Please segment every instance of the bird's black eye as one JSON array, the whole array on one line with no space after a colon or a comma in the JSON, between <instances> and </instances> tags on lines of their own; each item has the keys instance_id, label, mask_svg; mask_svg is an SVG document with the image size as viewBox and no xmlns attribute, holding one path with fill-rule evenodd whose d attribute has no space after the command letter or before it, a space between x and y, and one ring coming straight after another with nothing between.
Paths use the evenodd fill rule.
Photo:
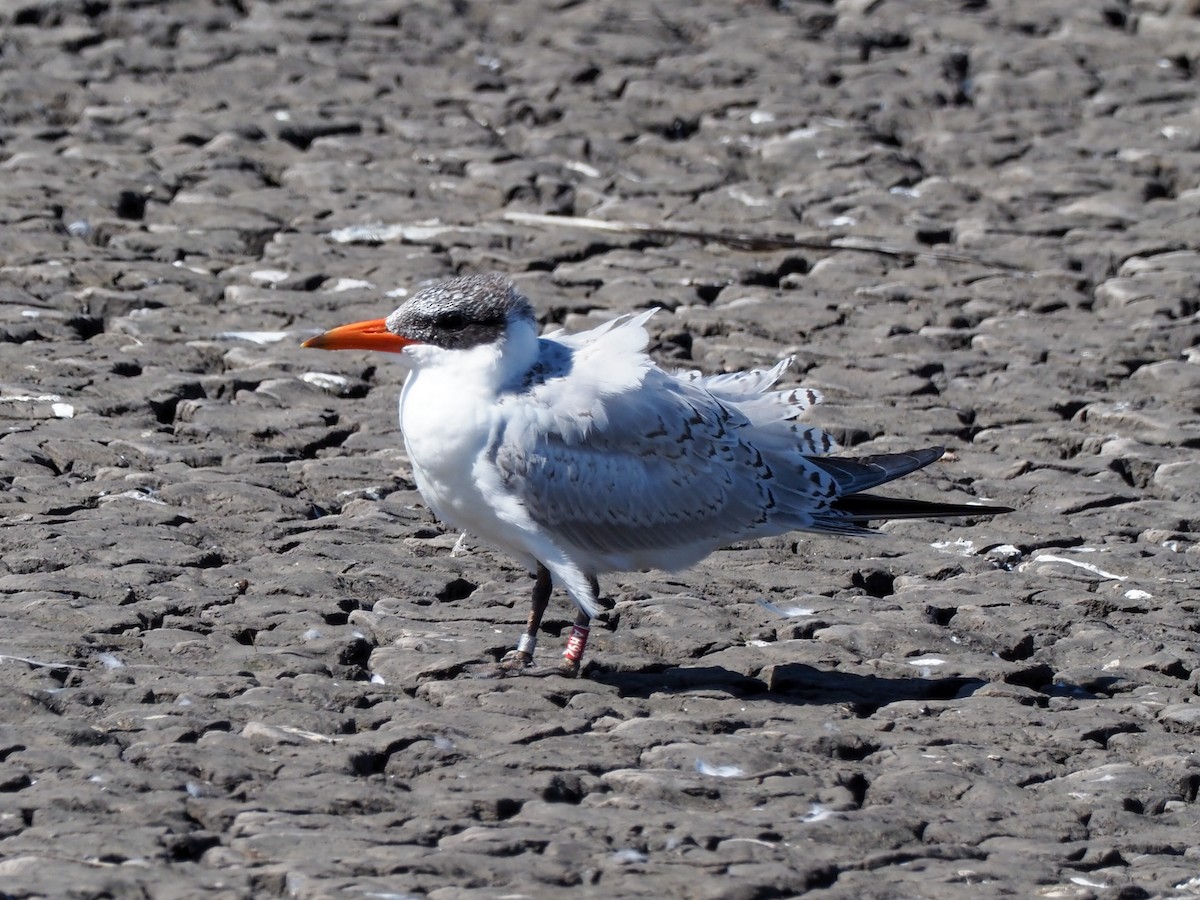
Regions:
<instances>
[{"instance_id":1,"label":"bird's black eye","mask_svg":"<svg viewBox=\"0 0 1200 900\"><path fill-rule=\"evenodd\" d=\"M466 317L460 312L454 311L450 311L438 315L435 320L435 326L439 329L449 331L458 331L464 328L467 323Z\"/></svg>"}]
</instances>

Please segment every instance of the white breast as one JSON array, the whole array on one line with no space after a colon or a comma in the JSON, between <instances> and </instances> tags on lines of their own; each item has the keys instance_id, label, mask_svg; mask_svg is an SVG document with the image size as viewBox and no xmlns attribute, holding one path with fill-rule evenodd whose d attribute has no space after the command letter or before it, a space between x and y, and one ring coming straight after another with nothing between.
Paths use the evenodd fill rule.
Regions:
<instances>
[{"instance_id":1,"label":"white breast","mask_svg":"<svg viewBox=\"0 0 1200 900\"><path fill-rule=\"evenodd\" d=\"M400 424L419 490L438 516L458 528L468 528L468 520L474 518L483 498L472 474L486 447L493 428L491 405L465 395L451 382L446 371L436 369L431 371L414 371L406 381L400 400Z\"/></svg>"},{"instance_id":2,"label":"white breast","mask_svg":"<svg viewBox=\"0 0 1200 900\"><path fill-rule=\"evenodd\" d=\"M436 516L455 529L462 530L516 557L531 570L536 563L527 540L534 526L521 502L503 487L488 451L498 429L503 412L488 386L443 366L410 372L400 397L400 423L418 490Z\"/></svg>"}]
</instances>

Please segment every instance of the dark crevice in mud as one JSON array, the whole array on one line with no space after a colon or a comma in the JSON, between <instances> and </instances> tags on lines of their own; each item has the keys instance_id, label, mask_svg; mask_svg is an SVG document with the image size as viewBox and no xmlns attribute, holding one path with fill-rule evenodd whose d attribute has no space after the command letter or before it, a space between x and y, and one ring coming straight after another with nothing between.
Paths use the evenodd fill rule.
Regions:
<instances>
[{"instance_id":1,"label":"dark crevice in mud","mask_svg":"<svg viewBox=\"0 0 1200 900\"><path fill-rule=\"evenodd\" d=\"M875 50L901 50L910 46L911 36L907 31L899 30L888 30L880 29L867 34L858 35L858 57L860 62L870 62Z\"/></svg>"},{"instance_id":2,"label":"dark crevice in mud","mask_svg":"<svg viewBox=\"0 0 1200 900\"><path fill-rule=\"evenodd\" d=\"M895 594L894 588L895 576L891 573L884 570L875 570L868 572L856 571L851 578L852 586L875 598L884 598Z\"/></svg>"},{"instance_id":3,"label":"dark crevice in mud","mask_svg":"<svg viewBox=\"0 0 1200 900\"><path fill-rule=\"evenodd\" d=\"M1116 848L1112 848L1093 857L1084 858L1087 848L1081 848L1078 852L1078 860L1068 867L1074 870L1086 872L1115 867L1128 868L1129 863ZM1135 898L1149 898L1151 894L1140 892L1136 887L1134 891L1121 891L1117 896L1131 900ZM1071 859L1074 854L1070 854L1067 858Z\"/></svg>"},{"instance_id":4,"label":"dark crevice in mud","mask_svg":"<svg viewBox=\"0 0 1200 900\"><path fill-rule=\"evenodd\" d=\"M930 605L926 607L926 614L930 621L934 624L944 627L948 626L958 612L958 607L937 607Z\"/></svg>"},{"instance_id":5,"label":"dark crevice in mud","mask_svg":"<svg viewBox=\"0 0 1200 900\"><path fill-rule=\"evenodd\" d=\"M1116 734L1135 734L1142 733L1143 729L1135 723L1126 722L1101 727L1085 732L1080 736L1084 740L1094 741L1103 749L1107 749L1109 740Z\"/></svg>"},{"instance_id":6,"label":"dark crevice in mud","mask_svg":"<svg viewBox=\"0 0 1200 900\"><path fill-rule=\"evenodd\" d=\"M322 617L326 624L332 626L339 626L348 624L350 613L368 608L363 602L353 598L344 598L337 601L338 612L325 613Z\"/></svg>"},{"instance_id":7,"label":"dark crevice in mud","mask_svg":"<svg viewBox=\"0 0 1200 900\"><path fill-rule=\"evenodd\" d=\"M813 749L832 759L847 762L861 762L880 750L883 744L865 739L861 736L842 734L819 739Z\"/></svg>"},{"instance_id":8,"label":"dark crevice in mud","mask_svg":"<svg viewBox=\"0 0 1200 900\"><path fill-rule=\"evenodd\" d=\"M856 808L862 809L871 782L861 773L854 773L847 778L837 778L837 784L849 791Z\"/></svg>"},{"instance_id":9,"label":"dark crevice in mud","mask_svg":"<svg viewBox=\"0 0 1200 900\"><path fill-rule=\"evenodd\" d=\"M554 271L559 265L583 262L612 251L627 250L636 252L664 246L666 242L642 239L628 242L614 243L600 241L588 243L583 248L551 257L533 260L526 264L526 271ZM587 285L597 289L603 285L599 282L592 282ZM586 308L572 311L585 311L591 307Z\"/></svg>"},{"instance_id":10,"label":"dark crevice in mud","mask_svg":"<svg viewBox=\"0 0 1200 900\"><path fill-rule=\"evenodd\" d=\"M950 228L931 227L918 229L915 234L915 238L920 244L932 246L937 245L949 244L953 243L953 232Z\"/></svg>"},{"instance_id":11,"label":"dark crevice in mud","mask_svg":"<svg viewBox=\"0 0 1200 900\"><path fill-rule=\"evenodd\" d=\"M34 783L33 779L26 773L17 773L5 776L0 776L0 794L11 793L16 793L31 787Z\"/></svg>"},{"instance_id":12,"label":"dark crevice in mud","mask_svg":"<svg viewBox=\"0 0 1200 900\"><path fill-rule=\"evenodd\" d=\"M247 627L233 632L231 636L235 642L244 646L253 646L259 630L251 627Z\"/></svg>"},{"instance_id":13,"label":"dark crevice in mud","mask_svg":"<svg viewBox=\"0 0 1200 900\"><path fill-rule=\"evenodd\" d=\"M300 458L305 459L315 458L316 454L323 450L339 447L359 430L357 424L349 427L335 428L331 429L322 437L303 446L300 451Z\"/></svg>"},{"instance_id":14,"label":"dark crevice in mud","mask_svg":"<svg viewBox=\"0 0 1200 900\"><path fill-rule=\"evenodd\" d=\"M925 698L935 700L947 700L959 698L970 694L987 683L980 678L960 677L949 677L929 681Z\"/></svg>"},{"instance_id":15,"label":"dark crevice in mud","mask_svg":"<svg viewBox=\"0 0 1200 900\"><path fill-rule=\"evenodd\" d=\"M364 638L353 638L342 647L338 654L338 665L360 669L365 674L354 680L365 680L369 678L368 667L369 659L376 645Z\"/></svg>"},{"instance_id":16,"label":"dark crevice in mud","mask_svg":"<svg viewBox=\"0 0 1200 900\"><path fill-rule=\"evenodd\" d=\"M175 422L178 406L182 401L203 399L206 395L203 386L197 381L173 385L160 392L156 392L149 397L147 401L157 420L160 424L169 425Z\"/></svg>"},{"instance_id":17,"label":"dark crevice in mud","mask_svg":"<svg viewBox=\"0 0 1200 900\"><path fill-rule=\"evenodd\" d=\"M1107 497L1099 498L1084 502L1061 509L1060 514L1065 516L1072 515L1090 510L1108 508L1125 505L1134 502L1136 498L1118 495Z\"/></svg>"},{"instance_id":18,"label":"dark crevice in mud","mask_svg":"<svg viewBox=\"0 0 1200 900\"><path fill-rule=\"evenodd\" d=\"M1029 556L1040 550L1067 549L1080 546L1085 543L1085 539L1081 537L1068 537L1066 538L1049 538L1042 541L1021 544L1017 547L1024 555Z\"/></svg>"},{"instance_id":19,"label":"dark crevice in mud","mask_svg":"<svg viewBox=\"0 0 1200 900\"><path fill-rule=\"evenodd\" d=\"M1089 405L1086 401L1067 401L1052 406L1051 410L1058 415L1064 420L1069 421L1082 409Z\"/></svg>"},{"instance_id":20,"label":"dark crevice in mud","mask_svg":"<svg viewBox=\"0 0 1200 900\"><path fill-rule=\"evenodd\" d=\"M1116 474L1131 488L1146 489L1153 483L1153 477L1158 468L1151 465L1140 465L1135 468L1128 459L1115 459L1109 464L1108 469Z\"/></svg>"},{"instance_id":21,"label":"dark crevice in mud","mask_svg":"<svg viewBox=\"0 0 1200 900\"><path fill-rule=\"evenodd\" d=\"M787 257L777 266L772 270L764 271L756 270L745 273L739 279L740 284L747 286L763 286L777 289L783 286L782 282L791 275L807 275L811 268L809 261L801 256L797 255ZM717 299L714 293L713 300Z\"/></svg>"},{"instance_id":22,"label":"dark crevice in mud","mask_svg":"<svg viewBox=\"0 0 1200 900\"><path fill-rule=\"evenodd\" d=\"M147 201L146 195L129 189L119 192L114 208L115 215L122 220L139 221L144 219Z\"/></svg>"},{"instance_id":23,"label":"dark crevice in mud","mask_svg":"<svg viewBox=\"0 0 1200 900\"><path fill-rule=\"evenodd\" d=\"M542 800L549 803L563 803L569 805L578 805L588 793L584 788L581 778L575 773L555 773L542 791L541 796Z\"/></svg>"},{"instance_id":24,"label":"dark crevice in mud","mask_svg":"<svg viewBox=\"0 0 1200 900\"><path fill-rule=\"evenodd\" d=\"M245 255L252 259L261 259L267 246L279 232L280 228L248 230L239 232L239 237L242 242Z\"/></svg>"},{"instance_id":25,"label":"dark crevice in mud","mask_svg":"<svg viewBox=\"0 0 1200 900\"><path fill-rule=\"evenodd\" d=\"M675 117L671 122L658 127L654 127L649 130L671 142L685 140L695 134L699 129L699 118L689 118Z\"/></svg>"},{"instance_id":26,"label":"dark crevice in mud","mask_svg":"<svg viewBox=\"0 0 1200 900\"><path fill-rule=\"evenodd\" d=\"M18 324L13 323L0 328L0 342L6 343L23 344L29 342L46 340L47 338L37 330L36 326L24 323Z\"/></svg>"},{"instance_id":27,"label":"dark crevice in mud","mask_svg":"<svg viewBox=\"0 0 1200 900\"><path fill-rule=\"evenodd\" d=\"M1190 773L1180 777L1178 784L1180 792L1186 802L1190 803L1194 803L1200 795L1200 774Z\"/></svg>"},{"instance_id":28,"label":"dark crevice in mud","mask_svg":"<svg viewBox=\"0 0 1200 900\"><path fill-rule=\"evenodd\" d=\"M191 567L204 569L211 568L218 568L225 565L228 561L219 551L211 550L204 553L196 560L188 565Z\"/></svg>"},{"instance_id":29,"label":"dark crevice in mud","mask_svg":"<svg viewBox=\"0 0 1200 900\"><path fill-rule=\"evenodd\" d=\"M181 835L172 835L164 849L171 860L177 862L199 862L208 850L220 845L221 840L218 835L207 832L200 831Z\"/></svg>"},{"instance_id":30,"label":"dark crevice in mud","mask_svg":"<svg viewBox=\"0 0 1200 900\"><path fill-rule=\"evenodd\" d=\"M1046 664L1038 664L1007 673L1003 677L1004 682L1010 684L1042 692L1051 684L1054 674L1053 668Z\"/></svg>"},{"instance_id":31,"label":"dark crevice in mud","mask_svg":"<svg viewBox=\"0 0 1200 900\"><path fill-rule=\"evenodd\" d=\"M327 504L323 506L314 503L309 506L307 516L309 520L314 520L324 518L328 516L341 514L341 506L338 504Z\"/></svg>"},{"instance_id":32,"label":"dark crevice in mud","mask_svg":"<svg viewBox=\"0 0 1200 900\"><path fill-rule=\"evenodd\" d=\"M469 598L479 586L462 578L455 578L447 583L435 596L439 602L453 602Z\"/></svg>"},{"instance_id":33,"label":"dark crevice in mud","mask_svg":"<svg viewBox=\"0 0 1200 900\"><path fill-rule=\"evenodd\" d=\"M86 315L79 315L67 320L66 325L77 333L78 339L86 341L104 332L104 321L102 317Z\"/></svg>"},{"instance_id":34,"label":"dark crevice in mud","mask_svg":"<svg viewBox=\"0 0 1200 900\"><path fill-rule=\"evenodd\" d=\"M833 864L825 867L816 869L810 872L805 882L804 889L808 891L834 887L840 875L840 869ZM794 896L794 891L788 890L783 893L783 896Z\"/></svg>"},{"instance_id":35,"label":"dark crevice in mud","mask_svg":"<svg viewBox=\"0 0 1200 900\"><path fill-rule=\"evenodd\" d=\"M673 361L691 361L693 357L693 347L694 339L692 333L685 331L662 335L661 339L651 345L650 352L655 356Z\"/></svg>"},{"instance_id":36,"label":"dark crevice in mud","mask_svg":"<svg viewBox=\"0 0 1200 900\"><path fill-rule=\"evenodd\" d=\"M998 650L997 654L1002 660L1011 662L1022 661L1031 657L1036 652L1036 647L1032 635L1024 635L1016 644L1008 648Z\"/></svg>"},{"instance_id":37,"label":"dark crevice in mud","mask_svg":"<svg viewBox=\"0 0 1200 900\"><path fill-rule=\"evenodd\" d=\"M278 135L279 139L288 143L300 150L307 150L317 138L342 135L356 135L362 132L361 123L349 121L344 122L334 121L321 122L296 123L282 126L279 130Z\"/></svg>"},{"instance_id":38,"label":"dark crevice in mud","mask_svg":"<svg viewBox=\"0 0 1200 900\"><path fill-rule=\"evenodd\" d=\"M869 431L861 427L851 426L831 425L823 428L836 441L839 447L847 449L857 446L881 436L881 431Z\"/></svg>"}]
</instances>

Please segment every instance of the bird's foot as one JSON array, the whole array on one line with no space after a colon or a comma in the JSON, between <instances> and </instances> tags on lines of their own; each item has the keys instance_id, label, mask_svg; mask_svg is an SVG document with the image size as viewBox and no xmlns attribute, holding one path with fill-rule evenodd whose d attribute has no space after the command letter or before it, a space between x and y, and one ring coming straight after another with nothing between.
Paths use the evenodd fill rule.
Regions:
<instances>
[{"instance_id":1,"label":"bird's foot","mask_svg":"<svg viewBox=\"0 0 1200 900\"><path fill-rule=\"evenodd\" d=\"M509 665L503 660L501 662L477 664L466 667L465 671L471 678L485 680L518 677L540 678L566 674L558 666L530 665L523 666Z\"/></svg>"},{"instance_id":2,"label":"bird's foot","mask_svg":"<svg viewBox=\"0 0 1200 900\"><path fill-rule=\"evenodd\" d=\"M506 653L498 663L499 667L516 672L518 672L528 667L532 664L532 654L523 650L515 649Z\"/></svg>"},{"instance_id":3,"label":"bird's foot","mask_svg":"<svg viewBox=\"0 0 1200 900\"><path fill-rule=\"evenodd\" d=\"M536 644L535 639L527 634L522 636L517 648L509 651L496 663L479 664L468 667L466 671L474 678L487 679L495 679L511 677L519 675L530 677L545 677L557 674L566 674L561 667L545 666L534 666L533 655Z\"/></svg>"},{"instance_id":4,"label":"bird's foot","mask_svg":"<svg viewBox=\"0 0 1200 900\"><path fill-rule=\"evenodd\" d=\"M532 659L532 653L520 649L516 649L508 652L495 667L503 672L500 677L509 677L519 675L530 677L547 677L553 675L566 675L573 678L578 667L570 674L565 670L566 660L558 666L534 665Z\"/></svg>"},{"instance_id":5,"label":"bird's foot","mask_svg":"<svg viewBox=\"0 0 1200 900\"><path fill-rule=\"evenodd\" d=\"M482 663L468 666L465 671L474 678L487 679L495 679L509 677L525 673L532 666L532 654L515 648L503 656L500 661L493 663Z\"/></svg>"}]
</instances>

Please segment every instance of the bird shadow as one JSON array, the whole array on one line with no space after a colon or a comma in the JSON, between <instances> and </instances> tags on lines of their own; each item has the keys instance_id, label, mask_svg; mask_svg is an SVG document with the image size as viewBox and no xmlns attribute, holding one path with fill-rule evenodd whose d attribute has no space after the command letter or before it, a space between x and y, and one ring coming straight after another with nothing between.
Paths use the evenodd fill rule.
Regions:
<instances>
[{"instance_id":1,"label":"bird shadow","mask_svg":"<svg viewBox=\"0 0 1200 900\"><path fill-rule=\"evenodd\" d=\"M777 664L763 671L760 677L752 677L718 666L679 667L666 665L633 671L607 670L597 666L585 674L589 679L616 688L621 696L647 698L654 694L705 691L721 691L742 699L799 705L849 704L857 715L869 715L883 706L905 700L944 700L968 696L987 682L979 678L957 677L928 678L924 677L891 678L823 670L804 664Z\"/></svg>"}]
</instances>

